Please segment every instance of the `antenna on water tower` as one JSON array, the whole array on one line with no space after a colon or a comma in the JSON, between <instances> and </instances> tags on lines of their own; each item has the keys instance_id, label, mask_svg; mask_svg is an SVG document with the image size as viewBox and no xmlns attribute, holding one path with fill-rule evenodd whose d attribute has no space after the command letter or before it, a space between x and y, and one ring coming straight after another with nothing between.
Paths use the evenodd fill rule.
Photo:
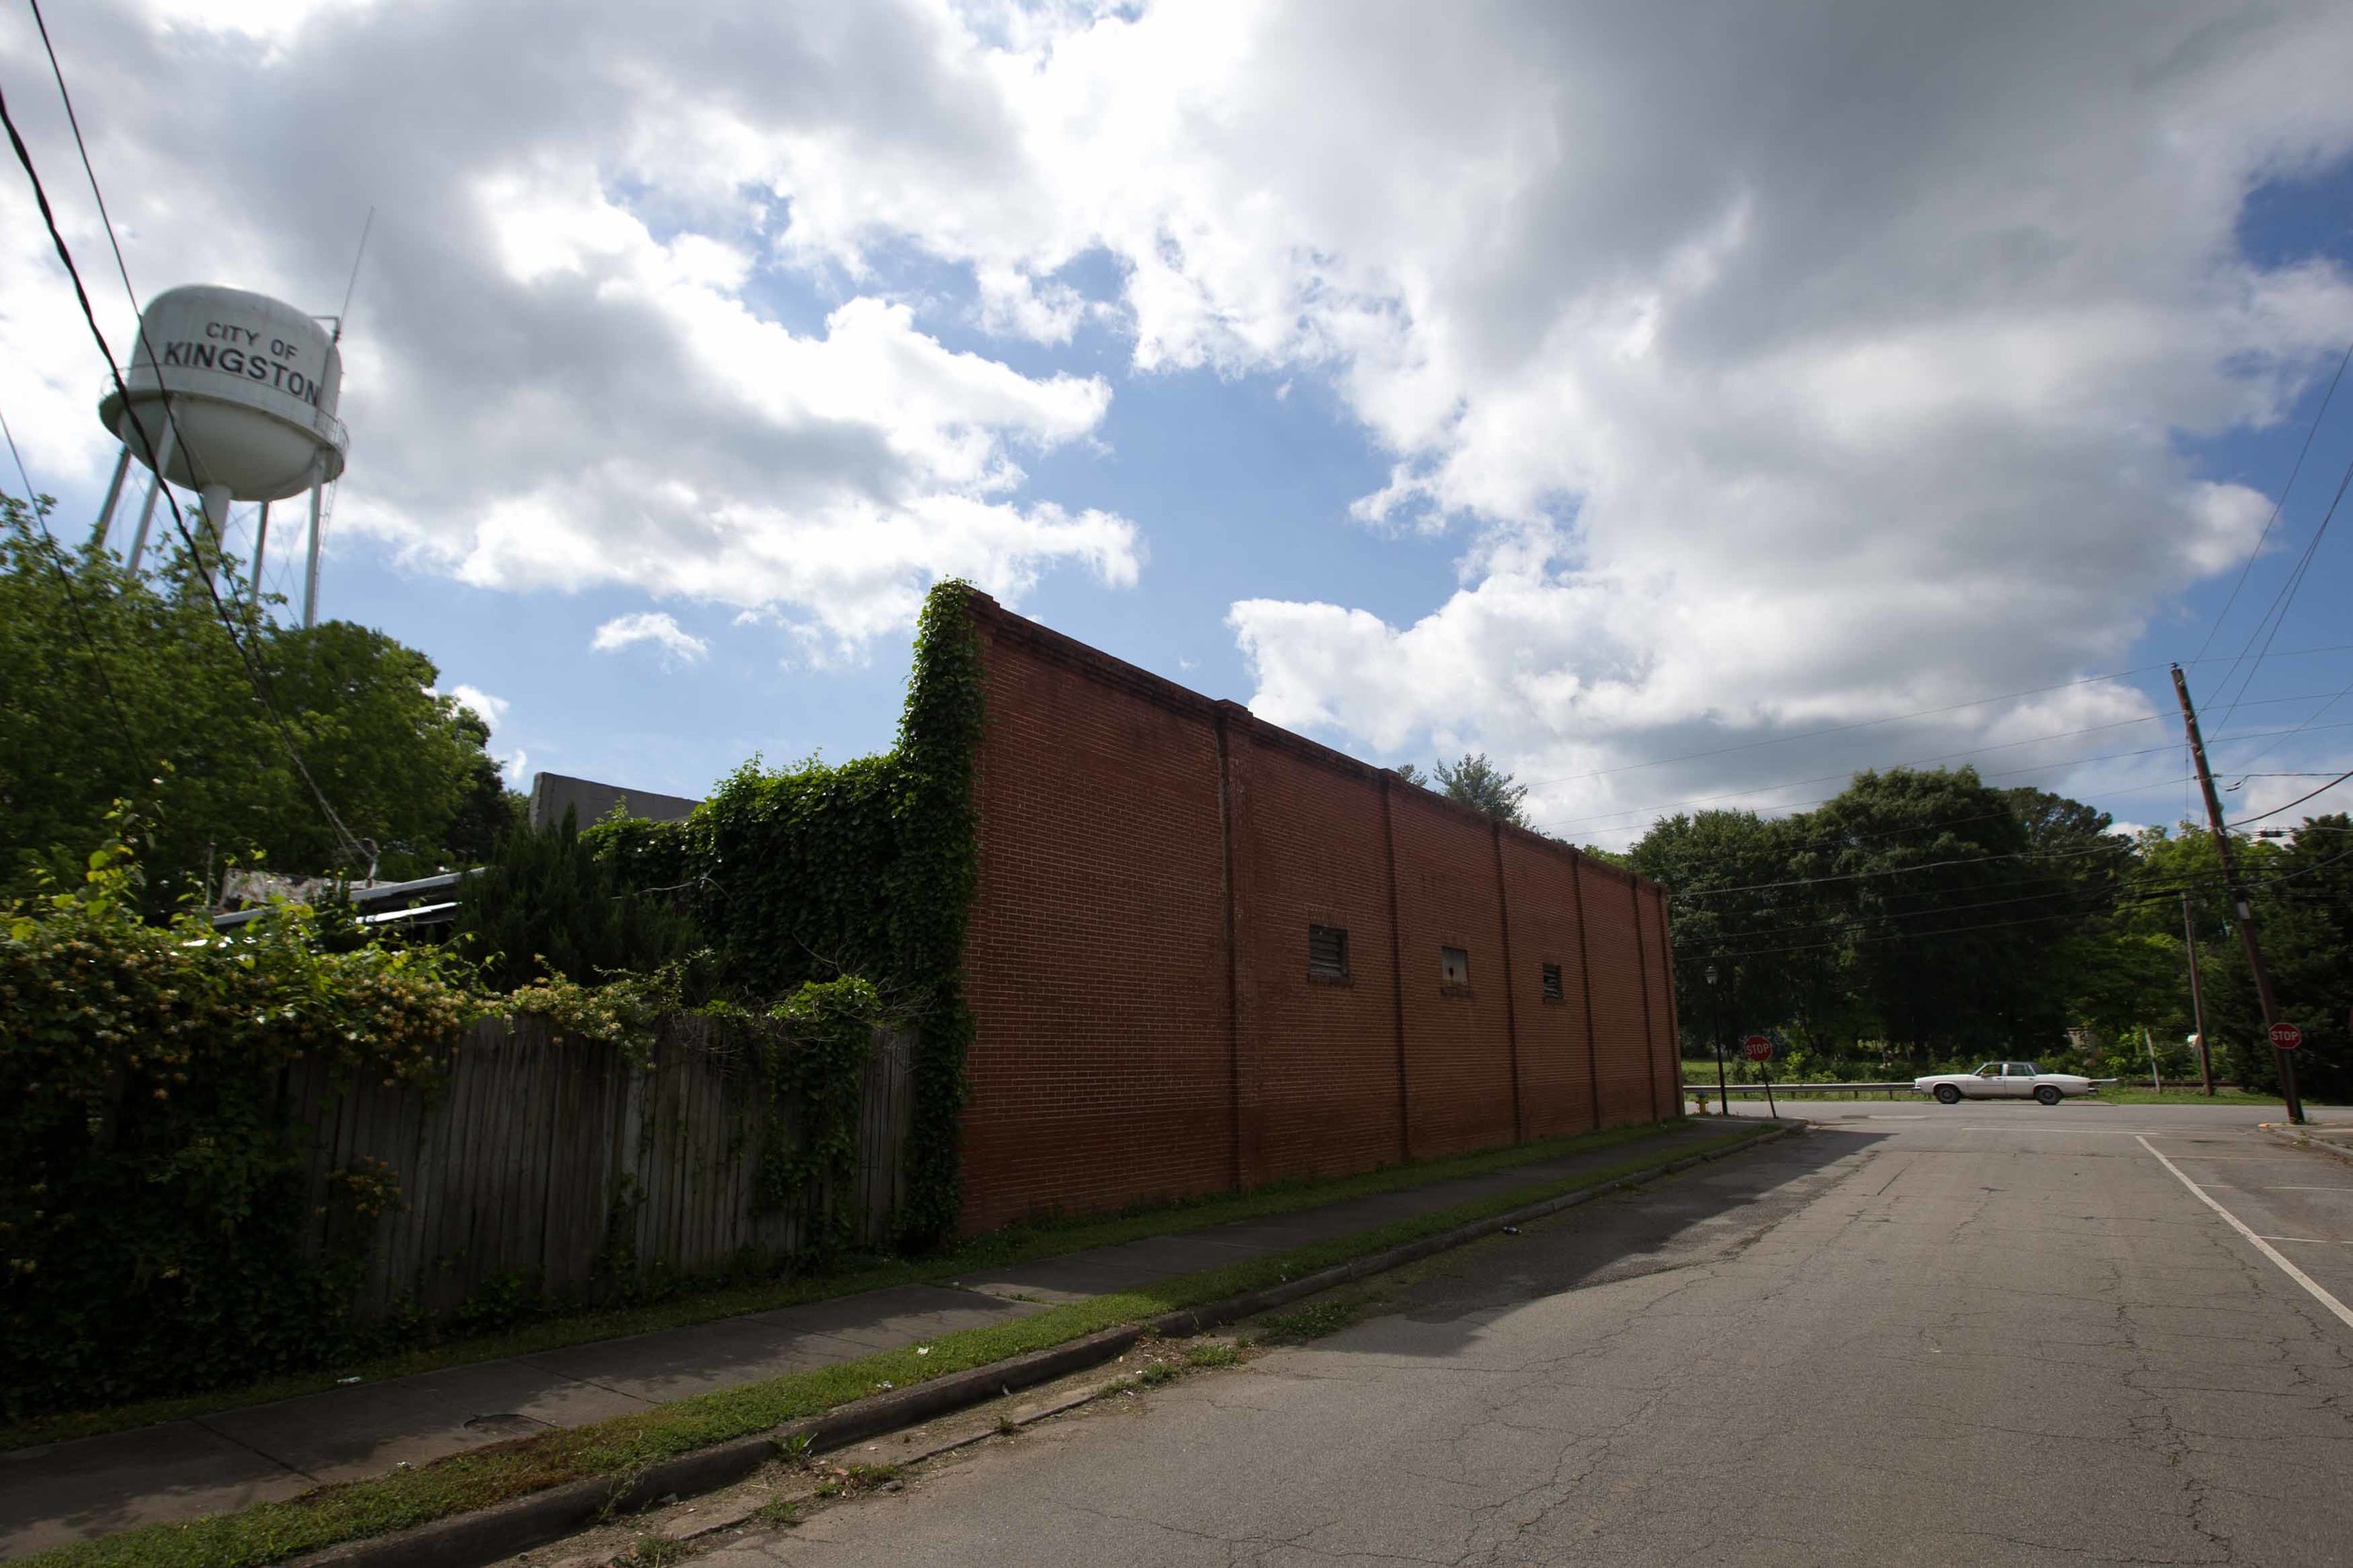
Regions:
<instances>
[{"instance_id":1,"label":"antenna on water tower","mask_svg":"<svg viewBox=\"0 0 2353 1568\"><path fill-rule=\"evenodd\" d=\"M203 502L198 565L209 580L216 568L231 503L248 500L264 504L255 551L257 589L270 502L311 492L310 568L304 603L304 625L315 619L318 545L323 490L344 472L349 435L336 415L342 371L338 336L292 306L257 294L204 284L169 289L148 302L121 391L110 388L99 406L100 420L123 444L93 536L103 546L110 528L134 456L152 469L127 564L135 572L144 552L156 501L166 483L195 490Z\"/></svg>"}]
</instances>

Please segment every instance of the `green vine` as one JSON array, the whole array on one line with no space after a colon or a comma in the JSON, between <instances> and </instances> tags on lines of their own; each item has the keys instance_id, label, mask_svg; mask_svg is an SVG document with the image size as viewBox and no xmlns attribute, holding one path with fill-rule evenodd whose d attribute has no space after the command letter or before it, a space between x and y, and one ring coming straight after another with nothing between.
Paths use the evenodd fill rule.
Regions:
<instances>
[{"instance_id":1,"label":"green vine","mask_svg":"<svg viewBox=\"0 0 2353 1568\"><path fill-rule=\"evenodd\" d=\"M890 882L894 968L914 991L918 1017L905 1233L915 1242L936 1241L953 1233L961 1209L960 1118L966 1092L966 1062L974 1029L962 991L965 938L978 866L974 769L984 718L981 659L964 583L950 581L931 591L919 623L910 687L899 734L898 863Z\"/></svg>"},{"instance_id":2,"label":"green vine","mask_svg":"<svg viewBox=\"0 0 2353 1568\"><path fill-rule=\"evenodd\" d=\"M984 717L979 649L963 582L948 581L931 590L919 622L910 683L894 751L834 766L813 760L778 772L745 763L683 824L600 823L584 834L633 888L663 888L682 900L712 944L720 989L743 998L791 997L803 985L856 975L872 981L883 1008L915 1034L914 1104L902 1240L920 1246L952 1234L961 1208L959 1128L972 1025L962 993L963 946L978 861L972 772Z\"/></svg>"},{"instance_id":3,"label":"green vine","mask_svg":"<svg viewBox=\"0 0 2353 1568\"><path fill-rule=\"evenodd\" d=\"M344 1343L346 1301L378 1215L399 1200L386 1172L357 1164L329 1177L324 1250L309 1249L302 1149L277 1089L281 1069L301 1059L326 1062L340 1079L427 1089L438 1080L438 1048L481 1012L462 967L433 952L321 941L307 910L282 909L225 938L192 918L159 927L139 918L137 866L126 842L93 853L80 888L10 904L0 916L0 1407L11 1413L228 1381L315 1362Z\"/></svg>"},{"instance_id":4,"label":"green vine","mask_svg":"<svg viewBox=\"0 0 2353 1568\"><path fill-rule=\"evenodd\" d=\"M808 982L795 997L769 1011L756 1033L758 1068L766 1118L760 1165L755 1179L755 1202L765 1211L800 1208L805 1243L821 1255L836 1251L850 1239L849 1198L855 1179L864 1074L882 1004L873 987L861 978L846 977L830 982Z\"/></svg>"},{"instance_id":5,"label":"green vine","mask_svg":"<svg viewBox=\"0 0 2353 1568\"><path fill-rule=\"evenodd\" d=\"M147 923L129 824L90 858L80 888L0 905L0 1411L9 1415L223 1384L344 1356L368 1334L431 1332L428 1325L363 1330L349 1310L380 1219L404 1202L392 1171L365 1161L328 1175L323 1213L305 1208L307 1145L278 1089L289 1064L323 1061L339 1080L432 1091L447 1047L479 1017L523 1013L546 1017L560 1033L613 1042L641 1066L650 1064L659 1024L691 995L727 999L695 1010L750 1026L765 1125L758 1191L770 1208L802 1205L815 1246L839 1244L849 1220L864 1064L878 1022L913 1036L914 1100L900 1240L926 1244L953 1234L961 1204L958 1136L972 1022L962 993L963 949L977 865L974 764L983 719L980 654L963 583L937 585L924 604L896 748L846 765L739 770L684 824L610 821L581 833L621 888L675 901L712 946L649 973L606 974L601 984L552 973L505 996L488 990L477 967L449 950L381 943L328 910L284 904L229 935L190 915L169 927Z\"/></svg>"}]
</instances>

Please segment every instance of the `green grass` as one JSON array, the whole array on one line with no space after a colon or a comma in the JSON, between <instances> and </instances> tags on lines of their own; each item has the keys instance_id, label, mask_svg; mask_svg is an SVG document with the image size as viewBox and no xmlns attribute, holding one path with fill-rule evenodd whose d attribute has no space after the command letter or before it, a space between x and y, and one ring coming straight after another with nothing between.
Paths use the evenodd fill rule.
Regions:
<instances>
[{"instance_id":1,"label":"green grass","mask_svg":"<svg viewBox=\"0 0 2353 1568\"><path fill-rule=\"evenodd\" d=\"M1277 1342L1301 1342L1327 1336L1351 1325L1362 1318L1366 1301L1360 1296L1318 1302L1290 1312L1267 1316L1258 1320L1257 1324L1267 1339Z\"/></svg>"},{"instance_id":2,"label":"green grass","mask_svg":"<svg viewBox=\"0 0 2353 1568\"><path fill-rule=\"evenodd\" d=\"M968 1272L1298 1209L1610 1146L1680 1124L1671 1121L1536 1142L1479 1153L1403 1163L1349 1176L1283 1181L1250 1190L1146 1206L1110 1215L1045 1220L966 1239L951 1250L920 1258L865 1260L831 1272L711 1288L640 1305L578 1311L543 1318L501 1333L411 1349L360 1363L289 1375L206 1392L32 1417L0 1427L0 1451L182 1419L322 1391L351 1379L372 1383L508 1356L537 1353L603 1339L680 1327L894 1286L952 1281Z\"/></svg>"},{"instance_id":3,"label":"green grass","mask_svg":"<svg viewBox=\"0 0 2353 1568\"><path fill-rule=\"evenodd\" d=\"M887 1382L899 1387L1064 1343L1086 1335L1256 1289L1537 1201L1642 1172L1704 1150L1730 1147L1760 1135L1758 1129L1743 1128L1376 1228L1057 1307L1016 1320L940 1336L920 1358L911 1346L850 1362L748 1384L595 1423L473 1450L377 1479L326 1487L298 1498L184 1523L149 1526L100 1540L63 1546L23 1560L25 1568L256 1568L338 1543L391 1532L578 1480L624 1474L692 1451L801 1420L871 1394Z\"/></svg>"},{"instance_id":4,"label":"green grass","mask_svg":"<svg viewBox=\"0 0 2353 1568\"><path fill-rule=\"evenodd\" d=\"M2279 1095L2252 1093L2241 1089L2217 1086L2215 1096L2210 1098L2198 1087L2183 1088L2169 1085L2162 1094L2128 1083L2102 1086L2095 1098L2120 1104L2207 1104L2266 1105L2285 1110Z\"/></svg>"}]
</instances>

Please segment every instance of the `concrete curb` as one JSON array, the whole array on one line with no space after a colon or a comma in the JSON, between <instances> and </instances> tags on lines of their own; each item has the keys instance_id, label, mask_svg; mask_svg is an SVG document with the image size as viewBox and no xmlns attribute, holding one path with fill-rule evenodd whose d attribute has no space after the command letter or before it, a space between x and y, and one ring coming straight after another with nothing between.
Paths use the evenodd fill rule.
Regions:
<instances>
[{"instance_id":1,"label":"concrete curb","mask_svg":"<svg viewBox=\"0 0 2353 1568\"><path fill-rule=\"evenodd\" d=\"M2314 1138L2307 1131L2297 1128L2293 1124L2281 1123L2260 1123L2262 1130L2275 1141L2288 1146L2316 1151L2348 1163L2353 1163L2353 1152L2332 1140Z\"/></svg>"},{"instance_id":2,"label":"concrete curb","mask_svg":"<svg viewBox=\"0 0 2353 1568\"><path fill-rule=\"evenodd\" d=\"M296 1560L300 1568L478 1568L665 1499L701 1495L744 1480L805 1435L810 1453L837 1449L1113 1360L1149 1334L1176 1336L1236 1321L1321 1291L1424 1258L1497 1232L1800 1133L1806 1124L1792 1122L1726 1148L1711 1150L1534 1203L1236 1297L1087 1336L1055 1346L853 1401L817 1417L687 1454L625 1476L591 1478L391 1534L341 1544Z\"/></svg>"}]
</instances>

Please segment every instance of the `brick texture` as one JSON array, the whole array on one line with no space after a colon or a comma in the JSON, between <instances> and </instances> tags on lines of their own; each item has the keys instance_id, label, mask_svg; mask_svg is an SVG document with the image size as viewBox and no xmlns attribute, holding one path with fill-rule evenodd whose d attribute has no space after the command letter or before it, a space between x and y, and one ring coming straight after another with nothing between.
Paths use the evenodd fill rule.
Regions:
<instances>
[{"instance_id":1,"label":"brick texture","mask_svg":"<svg viewBox=\"0 0 2353 1568\"><path fill-rule=\"evenodd\" d=\"M1502 836L1504 882L1509 917L1525 1136L1536 1139L1589 1130L1599 1125L1594 1092L1595 1062L1586 1015L1586 974L1574 860L1548 845L1531 847L1525 835L1508 832ZM1561 968L1561 1000L1547 1001L1543 995L1543 968L1549 963Z\"/></svg>"},{"instance_id":2,"label":"brick texture","mask_svg":"<svg viewBox=\"0 0 2353 1568\"><path fill-rule=\"evenodd\" d=\"M1673 1114L1678 1092L1665 905L1655 885L1463 807L975 600L986 712L976 781L981 864L966 953L967 994L976 1020L963 1141L967 1231L1051 1210L1082 1211L1385 1164ZM1309 976L1308 926L1347 931L1346 978ZM1468 985L1443 981L1441 949L1468 954ZM1543 999L1544 965L1561 966L1562 997Z\"/></svg>"}]
</instances>

